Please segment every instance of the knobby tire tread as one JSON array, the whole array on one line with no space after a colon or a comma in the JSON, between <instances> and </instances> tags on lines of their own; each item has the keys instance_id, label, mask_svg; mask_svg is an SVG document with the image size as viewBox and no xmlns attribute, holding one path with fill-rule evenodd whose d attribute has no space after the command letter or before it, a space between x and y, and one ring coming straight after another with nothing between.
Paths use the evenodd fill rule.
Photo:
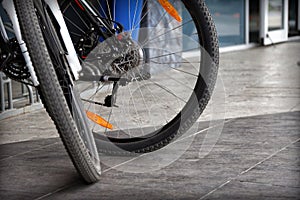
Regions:
<instances>
[{"instance_id":1,"label":"knobby tire tread","mask_svg":"<svg viewBox=\"0 0 300 200\"><path fill-rule=\"evenodd\" d=\"M47 49L35 10L34 5L32 0L14 0L19 21L21 28L23 39L25 41L38 77L40 85L38 89L42 97L43 102L48 113L54 122L66 149L74 165L79 173L87 183L92 183L98 181L100 178L100 171L95 167L86 147L79 134L64 96L61 88L53 65Z\"/></svg>"}]
</instances>

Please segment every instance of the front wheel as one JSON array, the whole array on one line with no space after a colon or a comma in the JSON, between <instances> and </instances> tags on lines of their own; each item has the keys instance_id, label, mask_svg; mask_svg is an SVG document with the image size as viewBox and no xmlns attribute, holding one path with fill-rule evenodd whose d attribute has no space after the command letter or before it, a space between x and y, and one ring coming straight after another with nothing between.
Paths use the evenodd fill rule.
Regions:
<instances>
[{"instance_id":1,"label":"front wheel","mask_svg":"<svg viewBox=\"0 0 300 200\"><path fill-rule=\"evenodd\" d=\"M23 0L14 0L16 9L24 41L25 41L40 83L39 87L39 91L46 109L48 113L53 120L72 161L77 170L87 183L92 183L98 181L101 175L99 156L95 144L94 137L87 127L87 122L80 99L73 87L66 72L67 68L63 57L60 53L58 49L60 45L58 42L52 22L46 6L43 1Z\"/></svg>"}]
</instances>

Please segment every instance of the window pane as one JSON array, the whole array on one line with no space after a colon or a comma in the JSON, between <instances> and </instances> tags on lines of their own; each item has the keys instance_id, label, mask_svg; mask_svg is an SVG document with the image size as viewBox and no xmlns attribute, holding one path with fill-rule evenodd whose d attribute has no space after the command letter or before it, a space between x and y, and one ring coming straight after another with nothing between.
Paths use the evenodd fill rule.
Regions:
<instances>
[{"instance_id":1,"label":"window pane","mask_svg":"<svg viewBox=\"0 0 300 200\"><path fill-rule=\"evenodd\" d=\"M269 0L269 6L268 4L269 9L268 16L268 20L269 28L268 26L269 31L274 30L282 29L283 27L283 0Z\"/></svg>"},{"instance_id":2,"label":"window pane","mask_svg":"<svg viewBox=\"0 0 300 200\"><path fill-rule=\"evenodd\" d=\"M217 29L219 36L220 46L228 46L240 44L245 44L245 0L206 0L207 5L211 13L216 24Z\"/></svg>"}]
</instances>

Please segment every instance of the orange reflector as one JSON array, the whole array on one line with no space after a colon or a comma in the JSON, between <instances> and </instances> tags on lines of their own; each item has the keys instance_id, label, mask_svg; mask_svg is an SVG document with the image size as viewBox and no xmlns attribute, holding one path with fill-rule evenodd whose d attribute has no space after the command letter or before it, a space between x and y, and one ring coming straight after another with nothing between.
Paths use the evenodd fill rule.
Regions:
<instances>
[{"instance_id":1,"label":"orange reflector","mask_svg":"<svg viewBox=\"0 0 300 200\"><path fill-rule=\"evenodd\" d=\"M158 0L159 2L166 11L174 18L179 22L182 22L182 19L178 12L171 3L167 0Z\"/></svg>"},{"instance_id":2,"label":"orange reflector","mask_svg":"<svg viewBox=\"0 0 300 200\"><path fill-rule=\"evenodd\" d=\"M112 124L111 124L104 119L98 115L92 112L88 111L86 111L87 117L92 121L101 126L112 130L113 128Z\"/></svg>"}]
</instances>

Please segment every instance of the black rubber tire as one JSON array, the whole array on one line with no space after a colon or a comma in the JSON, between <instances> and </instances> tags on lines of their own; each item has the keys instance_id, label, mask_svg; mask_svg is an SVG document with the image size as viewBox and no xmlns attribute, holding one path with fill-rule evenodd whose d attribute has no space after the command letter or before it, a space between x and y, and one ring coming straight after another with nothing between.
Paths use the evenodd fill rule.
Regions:
<instances>
[{"instance_id":1,"label":"black rubber tire","mask_svg":"<svg viewBox=\"0 0 300 200\"><path fill-rule=\"evenodd\" d=\"M201 53L202 60L201 66L206 66L201 68L198 80L194 89L194 93L183 109L172 121L167 124L160 130L148 135L150 137L121 139L108 137L95 134L96 141L99 151L111 154L141 153L145 153L157 150L169 144L174 138L178 137L187 131L196 121L203 112L209 101L216 82L219 63L219 48L216 28L210 13L204 1L205 0L182 0L182 2L186 7L192 17L198 32L199 40L202 47L205 51L205 55Z\"/></svg>"},{"instance_id":2,"label":"black rubber tire","mask_svg":"<svg viewBox=\"0 0 300 200\"><path fill-rule=\"evenodd\" d=\"M92 157L83 140L81 135L79 133L78 128L74 120L60 84L48 50L39 23L34 5L33 0L14 0L23 38L27 46L33 64L40 83L39 87L39 91L42 97L46 110L54 122L69 155L74 165L79 173L87 183L92 183L98 181L101 173L98 152L95 157ZM93 139L91 145L95 145L94 141ZM93 137L92 133L89 137Z\"/></svg>"}]
</instances>

